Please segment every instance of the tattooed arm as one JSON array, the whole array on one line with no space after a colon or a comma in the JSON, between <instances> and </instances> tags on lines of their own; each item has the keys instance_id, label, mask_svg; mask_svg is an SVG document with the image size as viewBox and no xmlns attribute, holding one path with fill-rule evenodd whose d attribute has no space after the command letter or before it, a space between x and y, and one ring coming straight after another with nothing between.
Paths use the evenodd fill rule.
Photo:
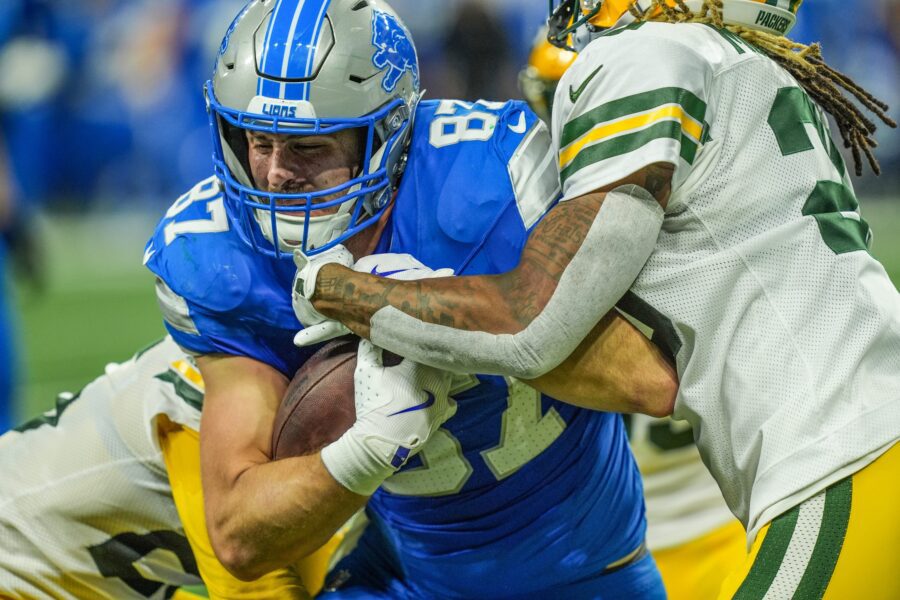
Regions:
<instances>
[{"instance_id":1,"label":"tattooed arm","mask_svg":"<svg viewBox=\"0 0 900 600\"><path fill-rule=\"evenodd\" d=\"M600 190L560 204L550 211L535 230L524 249L521 261L517 268L504 274L407 281L399 281L353 271L337 265L325 265L318 277L313 303L322 314L341 321L358 335L369 337L369 320L375 312L386 306L393 306L422 321L462 329L486 331L492 333L514 333L526 326L540 312L554 290L563 271L579 248L599 209L607 191L624 184L633 183L645 187L665 209L671 189L672 164L656 163Z\"/></svg>"},{"instance_id":2,"label":"tattooed arm","mask_svg":"<svg viewBox=\"0 0 900 600\"><path fill-rule=\"evenodd\" d=\"M341 321L357 334L369 338L371 317L381 308L392 306L421 321L469 331L481 331L493 334L514 334L526 328L547 305L564 271L583 242L608 192L623 184L636 184L648 190L664 208L671 192L672 165L658 162L622 180L589 194L563 202L549 212L530 237L517 268L505 274L434 279L402 282L354 272L342 267L326 265L319 274L313 301L319 312ZM581 337L589 336L568 360L555 370L535 380L536 387L552 382L555 397L581 404L602 402L593 396L599 386L619 398L626 394L619 380L614 386L605 377L623 378L608 367L605 374L596 372L614 363L610 355L617 353L631 357L631 363L642 364L633 357L642 357L657 370L644 380L667 382L654 398L665 396L668 403L674 398L674 374L643 337L619 317L609 317L590 332L582 332ZM576 377L582 382L594 381L569 399L565 397L564 379ZM609 343L609 328L616 326L620 349ZM617 406L644 404L643 400L637 401L632 398L624 399ZM603 406L608 408L615 400L605 398ZM629 372L629 378L638 379L640 374ZM641 396L654 396L653 391L644 391Z\"/></svg>"}]
</instances>

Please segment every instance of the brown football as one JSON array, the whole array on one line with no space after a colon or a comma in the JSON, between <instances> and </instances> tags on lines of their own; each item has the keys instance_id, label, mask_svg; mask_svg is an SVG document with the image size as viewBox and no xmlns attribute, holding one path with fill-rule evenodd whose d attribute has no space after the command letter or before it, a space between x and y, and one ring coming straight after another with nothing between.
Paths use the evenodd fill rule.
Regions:
<instances>
[{"instance_id":1,"label":"brown football","mask_svg":"<svg viewBox=\"0 0 900 600\"><path fill-rule=\"evenodd\" d=\"M312 454L340 437L355 422L355 410L353 385L359 339L355 336L345 336L326 344L300 367L289 385L275 419L272 441L272 457L275 459Z\"/></svg>"}]
</instances>

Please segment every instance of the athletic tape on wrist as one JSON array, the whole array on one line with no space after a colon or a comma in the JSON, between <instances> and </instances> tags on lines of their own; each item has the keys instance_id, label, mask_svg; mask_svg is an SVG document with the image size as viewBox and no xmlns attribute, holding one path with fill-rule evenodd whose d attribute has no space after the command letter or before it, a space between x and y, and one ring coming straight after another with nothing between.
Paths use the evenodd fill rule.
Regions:
<instances>
[{"instance_id":1,"label":"athletic tape on wrist","mask_svg":"<svg viewBox=\"0 0 900 600\"><path fill-rule=\"evenodd\" d=\"M334 442L321 450L321 458L326 468L336 481L354 493L365 496L371 496L385 480L404 464L410 452L402 447L398 453L395 447L382 440L370 439L368 444L358 439L351 429ZM374 444L384 446L385 458L389 453L400 460L393 464L386 464L383 457L379 457L370 446Z\"/></svg>"},{"instance_id":2,"label":"athletic tape on wrist","mask_svg":"<svg viewBox=\"0 0 900 600\"><path fill-rule=\"evenodd\" d=\"M551 370L567 358L600 320L631 286L654 249L664 216L662 208L651 194L638 185L619 186L607 194L580 248L564 271L556 288L544 309L525 329L515 334L493 334L481 331L467 331L421 321L393 307L386 307L376 312L370 321L372 342L390 351L438 368L457 372L505 375L525 379L535 378Z\"/></svg>"}]
</instances>

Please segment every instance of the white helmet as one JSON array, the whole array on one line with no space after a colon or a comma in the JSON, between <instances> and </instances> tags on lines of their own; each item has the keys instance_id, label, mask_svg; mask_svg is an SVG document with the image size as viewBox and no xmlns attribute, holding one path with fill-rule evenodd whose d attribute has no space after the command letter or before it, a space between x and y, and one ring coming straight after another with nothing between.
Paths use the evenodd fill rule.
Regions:
<instances>
[{"instance_id":1,"label":"white helmet","mask_svg":"<svg viewBox=\"0 0 900 600\"><path fill-rule=\"evenodd\" d=\"M550 10L548 40L554 45L574 51L580 51L591 39L591 33L596 33L633 20L629 12L629 8L641 14L652 15L661 13L660 5L652 0L550 0ZM786 35L795 24L797 11L804 0L722 0L723 23L755 29L778 35ZM698 14L704 6L704 0L684 0L682 4ZM666 5L678 7L677 0L663 0Z\"/></svg>"},{"instance_id":2,"label":"white helmet","mask_svg":"<svg viewBox=\"0 0 900 600\"><path fill-rule=\"evenodd\" d=\"M417 56L409 33L394 11L381 0L251 0L232 22L221 44L212 80L205 87L214 145L213 160L216 174L223 183L229 219L243 240L259 251L277 257L298 247L312 255L343 241L376 221L388 205L404 166L413 113L420 95ZM277 134L310 135L331 133L357 127L364 132L364 152L358 176L337 187L301 194L274 193L256 188L250 175L246 130ZM338 193L337 199L321 200Z\"/></svg>"}]
</instances>

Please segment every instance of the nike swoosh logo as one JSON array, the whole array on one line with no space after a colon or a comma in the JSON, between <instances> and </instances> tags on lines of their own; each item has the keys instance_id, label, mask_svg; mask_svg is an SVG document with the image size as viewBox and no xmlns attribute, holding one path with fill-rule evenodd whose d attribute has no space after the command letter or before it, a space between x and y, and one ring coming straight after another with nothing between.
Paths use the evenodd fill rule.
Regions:
<instances>
[{"instance_id":1,"label":"nike swoosh logo","mask_svg":"<svg viewBox=\"0 0 900 600\"><path fill-rule=\"evenodd\" d=\"M431 392L425 391L427 397L426 401L422 403L394 413L387 415L389 416L393 416L425 409L431 407L435 402L435 397Z\"/></svg>"},{"instance_id":2,"label":"nike swoosh logo","mask_svg":"<svg viewBox=\"0 0 900 600\"><path fill-rule=\"evenodd\" d=\"M526 122L525 115L524 111L519 113L519 117L518 121L515 125L511 124L508 124L509 129L513 132L519 134L523 134L526 130Z\"/></svg>"},{"instance_id":3,"label":"nike swoosh logo","mask_svg":"<svg viewBox=\"0 0 900 600\"><path fill-rule=\"evenodd\" d=\"M601 65L588 76L577 89L573 89L570 84L569 91L569 95L570 101L574 104L583 92L588 84L594 77L603 67L602 63Z\"/></svg>"},{"instance_id":4,"label":"nike swoosh logo","mask_svg":"<svg viewBox=\"0 0 900 600\"><path fill-rule=\"evenodd\" d=\"M371 274L382 277L387 277L391 275L409 270L410 269L399 269L391 271L381 272L377 271L377 266L371 270Z\"/></svg>"}]
</instances>

